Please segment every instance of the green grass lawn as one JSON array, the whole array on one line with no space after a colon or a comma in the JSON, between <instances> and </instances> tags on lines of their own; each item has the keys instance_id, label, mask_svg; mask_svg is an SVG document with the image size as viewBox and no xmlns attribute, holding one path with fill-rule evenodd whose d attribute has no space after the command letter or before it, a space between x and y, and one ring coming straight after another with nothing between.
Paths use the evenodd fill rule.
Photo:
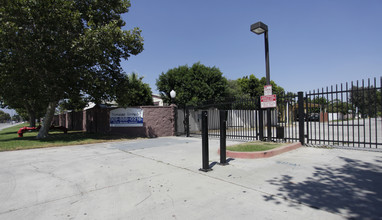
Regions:
<instances>
[{"instance_id":1,"label":"green grass lawn","mask_svg":"<svg viewBox=\"0 0 382 220\"><path fill-rule=\"evenodd\" d=\"M251 142L235 145L226 147L228 148L226 149L232 151L249 152L264 151L269 150L285 145L285 143L281 143L265 142L255 141L257 142Z\"/></svg>"},{"instance_id":2,"label":"green grass lawn","mask_svg":"<svg viewBox=\"0 0 382 220\"><path fill-rule=\"evenodd\" d=\"M86 133L82 131L69 131L66 135L61 131L55 131L49 132L49 137L41 140L36 139L37 131L31 132L25 132L22 137L18 137L17 131L21 128L30 125L25 123L1 130L0 133L0 151L20 150L25 149L41 148L57 146L62 146L84 144L98 143L112 141L117 141L133 139L122 135L94 134L96 133Z\"/></svg>"}]
</instances>

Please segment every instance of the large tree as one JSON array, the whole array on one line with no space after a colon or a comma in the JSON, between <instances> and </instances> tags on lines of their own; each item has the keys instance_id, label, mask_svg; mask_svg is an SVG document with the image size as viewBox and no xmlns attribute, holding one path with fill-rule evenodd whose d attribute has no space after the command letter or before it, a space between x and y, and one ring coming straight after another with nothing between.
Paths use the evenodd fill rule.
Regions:
<instances>
[{"instance_id":1,"label":"large tree","mask_svg":"<svg viewBox=\"0 0 382 220\"><path fill-rule=\"evenodd\" d=\"M11 120L11 116L7 113L3 112L5 111L0 110L0 123L6 122L10 120Z\"/></svg>"},{"instance_id":2,"label":"large tree","mask_svg":"<svg viewBox=\"0 0 382 220\"><path fill-rule=\"evenodd\" d=\"M380 112L382 108L381 92L372 86L368 87L359 87L353 86L350 91L350 101L358 110L362 117L366 117L367 115L371 117L376 117L379 110Z\"/></svg>"},{"instance_id":3,"label":"large tree","mask_svg":"<svg viewBox=\"0 0 382 220\"><path fill-rule=\"evenodd\" d=\"M44 121L37 138L43 138L47 136L48 132L55 109L60 100L69 98L73 94L85 94L94 101L98 102L116 99L116 92L125 79L120 64L120 59L127 59L132 55L140 53L143 49L142 39L138 28L129 31L121 29L125 24L120 15L127 12L130 5L129 0L2 0L0 10L0 95L10 107L18 107L22 106L29 112L26 104L42 106L46 109Z\"/></svg>"},{"instance_id":4,"label":"large tree","mask_svg":"<svg viewBox=\"0 0 382 220\"><path fill-rule=\"evenodd\" d=\"M227 81L220 70L216 67L208 67L198 62L189 67L186 65L177 67L169 70L165 73L162 73L156 83L158 89L164 102L170 103L172 101L178 105L184 107L188 105L199 105L209 100L218 101L223 99L226 94ZM170 93L171 89L176 91L176 96L175 100L171 100Z\"/></svg>"},{"instance_id":5,"label":"large tree","mask_svg":"<svg viewBox=\"0 0 382 220\"><path fill-rule=\"evenodd\" d=\"M238 79L238 83L243 93L248 95L251 97L259 97L264 95L264 87L266 84L266 79L267 78L263 77L259 80L255 75L251 74L252 75L242 77ZM272 89L272 93L278 95L283 95L284 93L284 89L276 84L272 79L271 81Z\"/></svg>"},{"instance_id":6,"label":"large tree","mask_svg":"<svg viewBox=\"0 0 382 220\"><path fill-rule=\"evenodd\" d=\"M238 97L243 97L248 98L249 96L250 95L243 92L241 87L239 83L239 80L230 80L229 78L227 85L227 95L226 93L227 98Z\"/></svg>"},{"instance_id":7,"label":"large tree","mask_svg":"<svg viewBox=\"0 0 382 220\"><path fill-rule=\"evenodd\" d=\"M153 105L153 101L151 88L148 84L143 82L143 77L139 77L137 73L133 73L129 75L126 75L125 85L124 86L120 86L120 88L117 92L117 102L119 106L127 107L128 106L136 106L149 105Z\"/></svg>"}]
</instances>

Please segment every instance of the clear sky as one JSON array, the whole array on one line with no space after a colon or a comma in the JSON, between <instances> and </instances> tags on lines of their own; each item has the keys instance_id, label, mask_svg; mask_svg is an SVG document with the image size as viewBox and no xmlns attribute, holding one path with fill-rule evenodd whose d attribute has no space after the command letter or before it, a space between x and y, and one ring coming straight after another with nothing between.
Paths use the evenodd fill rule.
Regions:
<instances>
[{"instance_id":1,"label":"clear sky","mask_svg":"<svg viewBox=\"0 0 382 220\"><path fill-rule=\"evenodd\" d=\"M270 68L270 78L287 91L307 91L341 83L382 76L382 0L220 0L131 0L132 5L129 12L123 16L126 23L125 29L136 27L141 28L145 48L143 52L122 63L124 71L128 73L135 72L144 77L144 82L149 83L154 93L158 93L155 83L161 73L178 66L186 64L190 66L194 63L200 61L203 65L219 67L227 79L236 79L247 75L254 74L259 78L265 76L264 37L250 32L250 25L258 21L265 23L269 28Z\"/></svg>"},{"instance_id":2,"label":"clear sky","mask_svg":"<svg viewBox=\"0 0 382 220\"><path fill-rule=\"evenodd\" d=\"M247 75L254 74L259 78L265 76L264 37L250 32L250 25L258 21L265 23L269 28L270 68L270 78L287 91L306 91L346 82L382 76L382 0L376 0L250 0L238 0L234 1L222 0L131 0L132 5L129 12L123 16L127 24L126 29L137 27L141 28L145 50L122 64L126 73L136 72L144 78L144 82L149 83L154 93L158 93L155 83L161 73L178 66L186 64L190 66L194 63L199 61L205 65L218 67L227 79L236 79Z\"/></svg>"}]
</instances>

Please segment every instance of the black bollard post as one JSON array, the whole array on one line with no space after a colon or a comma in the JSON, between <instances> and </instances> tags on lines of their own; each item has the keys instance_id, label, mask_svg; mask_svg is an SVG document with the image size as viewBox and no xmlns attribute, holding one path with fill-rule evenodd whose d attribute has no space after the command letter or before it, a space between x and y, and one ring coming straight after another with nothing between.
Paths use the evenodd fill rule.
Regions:
<instances>
[{"instance_id":1,"label":"black bollard post","mask_svg":"<svg viewBox=\"0 0 382 220\"><path fill-rule=\"evenodd\" d=\"M225 110L221 110L219 111L220 117L220 161L219 165L227 165L229 164L226 159L226 129L227 115L227 111Z\"/></svg>"},{"instance_id":2,"label":"black bollard post","mask_svg":"<svg viewBox=\"0 0 382 220\"><path fill-rule=\"evenodd\" d=\"M198 170L205 172L207 172L212 170L209 166L209 158L208 139L208 112L206 111L202 111L202 168Z\"/></svg>"}]
</instances>

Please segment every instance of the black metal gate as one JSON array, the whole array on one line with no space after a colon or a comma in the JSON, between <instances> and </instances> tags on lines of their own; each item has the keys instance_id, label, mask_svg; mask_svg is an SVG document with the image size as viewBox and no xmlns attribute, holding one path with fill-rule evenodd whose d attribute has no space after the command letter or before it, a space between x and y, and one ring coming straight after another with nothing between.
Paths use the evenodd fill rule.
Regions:
<instances>
[{"instance_id":1,"label":"black metal gate","mask_svg":"<svg viewBox=\"0 0 382 220\"><path fill-rule=\"evenodd\" d=\"M347 146L365 148L382 148L382 122L381 118L382 106L381 88L382 82L382 76L378 83L375 77L373 81L369 79L366 84L363 79L361 82L341 84L334 87L318 89L311 92L306 93L305 103L306 111L306 117L305 130L307 138L307 144L316 145L343 146Z\"/></svg>"},{"instance_id":2,"label":"black metal gate","mask_svg":"<svg viewBox=\"0 0 382 220\"><path fill-rule=\"evenodd\" d=\"M185 109L178 109L178 134L188 135L201 135L201 117L202 111L208 111L208 133L210 137L220 137L220 130L219 110L227 110L227 124L226 137L230 139L251 140L265 140L270 135L273 141L278 141L289 142L300 141L299 137L298 122L292 110L295 102L297 104L297 95L285 95L278 98L279 102L277 108L271 110L271 134L268 134L266 111L260 108L260 101L259 97L243 99L243 98L227 99L218 103L212 103L194 107L190 106Z\"/></svg>"},{"instance_id":3,"label":"black metal gate","mask_svg":"<svg viewBox=\"0 0 382 220\"><path fill-rule=\"evenodd\" d=\"M208 111L208 133L210 137L219 137L220 133L219 110L226 110L228 114L226 136L231 139L254 140L265 140L270 135L272 141L281 142L301 142L308 145L323 146L346 146L368 148L382 148L382 97L381 92L382 76L379 81L364 81L337 86L305 93L301 92L297 94L282 94L277 96L277 107L271 110L271 133L268 135L266 111L260 108L260 97L251 98L227 99L218 103L208 103L201 106L178 109L178 134L191 135L201 135L201 110Z\"/></svg>"}]
</instances>

